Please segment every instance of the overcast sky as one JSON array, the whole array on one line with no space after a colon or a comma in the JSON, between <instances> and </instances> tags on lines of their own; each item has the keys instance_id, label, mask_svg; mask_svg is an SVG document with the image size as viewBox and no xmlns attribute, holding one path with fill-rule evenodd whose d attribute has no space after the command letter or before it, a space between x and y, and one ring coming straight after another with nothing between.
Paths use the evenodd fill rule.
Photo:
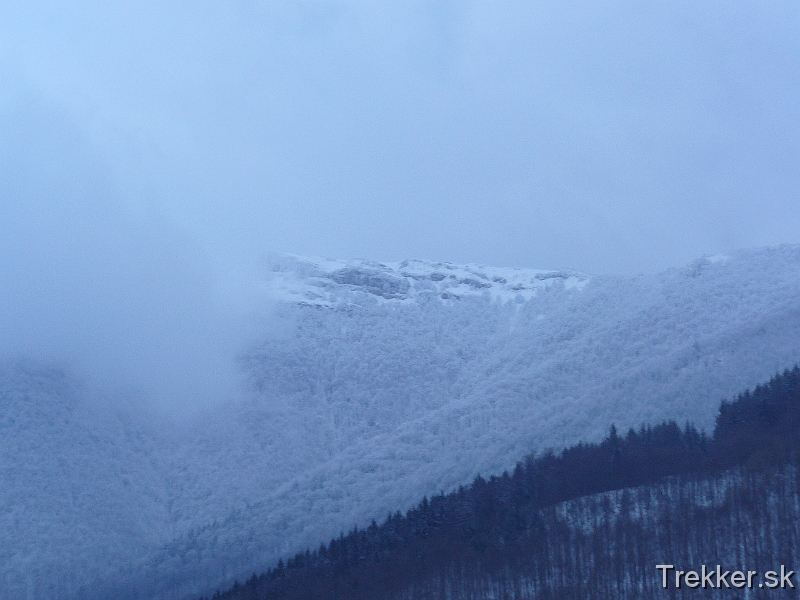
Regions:
<instances>
[{"instance_id":1,"label":"overcast sky","mask_svg":"<svg viewBox=\"0 0 800 600\"><path fill-rule=\"evenodd\" d=\"M244 266L269 251L343 258L386 260L416 258L538 268L571 268L590 273L650 272L741 247L800 241L800 5L797 1L572 2L568 0L488 2L230 1L51 2L6 0L0 4L0 260L3 280L0 335L67 354L82 344L98 357L100 371L159 343L162 350L130 368L155 370L177 352L198 371L208 334L220 326L215 296L237 297L247 285Z\"/></svg>"},{"instance_id":2,"label":"overcast sky","mask_svg":"<svg viewBox=\"0 0 800 600\"><path fill-rule=\"evenodd\" d=\"M680 265L700 255L739 247L800 241L800 108L800 5L796 2L624 2L571 1L471 2L244 1L234 2L26 2L2 2L0 21L3 128L0 132L4 161L25 147L31 154L24 176L40 180L40 170L53 178L52 186L88 186L107 203L117 203L135 215L156 214L182 229L212 255L251 256L267 250L345 258L362 257L384 260L419 258L545 268L569 267L593 273L633 273ZM63 226L91 216L70 205L76 199L57 195L44 201L65 204ZM15 185L37 187L38 181L18 181ZM103 225L87 223L86 235Z\"/></svg>"}]
</instances>

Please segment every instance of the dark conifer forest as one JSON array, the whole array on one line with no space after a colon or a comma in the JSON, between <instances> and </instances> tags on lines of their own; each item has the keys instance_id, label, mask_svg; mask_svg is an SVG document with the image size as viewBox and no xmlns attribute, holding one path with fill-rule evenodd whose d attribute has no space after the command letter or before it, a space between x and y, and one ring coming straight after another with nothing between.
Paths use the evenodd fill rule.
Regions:
<instances>
[{"instance_id":1,"label":"dark conifer forest","mask_svg":"<svg viewBox=\"0 0 800 600\"><path fill-rule=\"evenodd\" d=\"M601 444L580 444L564 450L525 458L512 472L475 481L450 493L424 499L405 514L396 513L364 529L356 529L315 549L301 552L264 573L213 595L213 600L433 598L539 598L543 599L717 597L797 597L793 589L663 589L658 563L689 569L720 565L729 570L753 569L761 574L772 569L800 567L800 469L800 368L796 367L721 405L712 437L688 424L669 422L619 433L613 425Z\"/></svg>"}]
</instances>

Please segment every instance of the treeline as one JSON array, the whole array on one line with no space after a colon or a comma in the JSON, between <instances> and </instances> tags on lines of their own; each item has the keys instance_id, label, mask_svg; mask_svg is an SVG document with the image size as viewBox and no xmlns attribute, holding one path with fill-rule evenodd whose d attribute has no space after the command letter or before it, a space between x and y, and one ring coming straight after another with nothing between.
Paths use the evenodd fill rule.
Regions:
<instances>
[{"instance_id":1,"label":"treeline","mask_svg":"<svg viewBox=\"0 0 800 600\"><path fill-rule=\"evenodd\" d=\"M512 472L485 479L479 477L469 486L427 499L405 514L391 514L382 524L354 530L313 551L300 553L263 574L215 595L212 599L320 599L352 600L397 597L415 597L446 597L486 597L482 586L504 585L506 597L594 597L588 588L582 589L578 569L592 567L595 578L607 577L606 586L614 586L614 575L627 567L635 570L622 579L629 582L641 575L637 569L654 568L648 561L669 543L677 553L683 536L692 536L692 522L714 523L710 515L723 510L742 527L773 489L762 482L757 495L749 474L775 472L776 468L800 463L800 367L795 367L729 402L722 402L712 438L688 424L682 427L673 421L620 434L612 425L609 435L599 444L579 444L561 452L527 457ZM668 520L660 529L641 521L612 519L609 506L593 505L589 495L653 484L673 475L670 485L679 487L676 498L683 498L685 518ZM680 494L683 489L699 489L723 472L738 473L739 488L730 484L723 499L691 501ZM558 513L556 505L581 498L595 508L583 525ZM619 552L635 552L626 559L605 551L619 535L627 537ZM664 519L675 507L650 499L645 503ZM613 568L598 571L598 565L605 556L617 556ZM664 527L673 527L675 521L686 525L662 540ZM781 552L781 556L793 556L793 540ZM718 530L719 539L740 530ZM613 515L625 515L629 508L616 507ZM771 538L760 541L765 549L777 541ZM575 558L580 547L586 552L583 560ZM630 587L643 591L647 584ZM648 574L650 585L656 576Z\"/></svg>"}]
</instances>

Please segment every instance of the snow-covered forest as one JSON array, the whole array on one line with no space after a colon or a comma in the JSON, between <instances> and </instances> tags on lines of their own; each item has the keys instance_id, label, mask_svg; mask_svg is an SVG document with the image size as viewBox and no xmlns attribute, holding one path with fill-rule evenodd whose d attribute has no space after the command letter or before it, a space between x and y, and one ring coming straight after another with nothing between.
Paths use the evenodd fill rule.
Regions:
<instances>
[{"instance_id":1,"label":"snow-covered forest","mask_svg":"<svg viewBox=\"0 0 800 600\"><path fill-rule=\"evenodd\" d=\"M644 425L620 435L614 425L600 444L581 443L561 451L526 457L511 471L485 479L481 477L453 492L425 498L404 514L397 511L380 524L353 530L315 549L308 549L224 592L216 591L212 600L368 600L391 599L483 600L501 598L519 600L631 598L720 597L742 594L746 597L795 597L798 578L795 569L800 541L800 367L795 367L721 405L712 436L671 421L654 426Z\"/></svg>"},{"instance_id":2,"label":"snow-covered forest","mask_svg":"<svg viewBox=\"0 0 800 600\"><path fill-rule=\"evenodd\" d=\"M276 331L242 347L238 358L246 384L241 397L213 407L189 420L168 426L120 409L74 377L66 366L27 361L3 364L0 380L0 537L0 597L60 598L168 598L204 593L266 568L281 558L413 505L423 496L447 492L481 475L499 474L528 453L602 439L612 422L622 430L672 418L711 431L719 402L795 364L800 356L800 246L783 246L699 259L684 268L635 277L595 277L569 272L530 271L421 262L386 264L275 257L265 266L260 284L275 302Z\"/></svg>"}]
</instances>

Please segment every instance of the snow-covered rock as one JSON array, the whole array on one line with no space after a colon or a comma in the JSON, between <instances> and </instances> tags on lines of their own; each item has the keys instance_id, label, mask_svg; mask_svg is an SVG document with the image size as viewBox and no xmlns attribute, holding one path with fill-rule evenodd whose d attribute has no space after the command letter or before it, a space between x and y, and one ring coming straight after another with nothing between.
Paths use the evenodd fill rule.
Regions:
<instances>
[{"instance_id":1,"label":"snow-covered rock","mask_svg":"<svg viewBox=\"0 0 800 600\"><path fill-rule=\"evenodd\" d=\"M568 288L584 286L591 278L578 272L489 267L471 264L464 265L418 260L381 263L365 260L338 261L289 255L273 255L269 257L265 280L269 295L276 300L316 306L333 307L352 302L360 295L379 301L416 302L437 298L445 300L455 300L472 296L485 297L503 302L523 302L536 296L539 291L559 282Z\"/></svg>"}]
</instances>

